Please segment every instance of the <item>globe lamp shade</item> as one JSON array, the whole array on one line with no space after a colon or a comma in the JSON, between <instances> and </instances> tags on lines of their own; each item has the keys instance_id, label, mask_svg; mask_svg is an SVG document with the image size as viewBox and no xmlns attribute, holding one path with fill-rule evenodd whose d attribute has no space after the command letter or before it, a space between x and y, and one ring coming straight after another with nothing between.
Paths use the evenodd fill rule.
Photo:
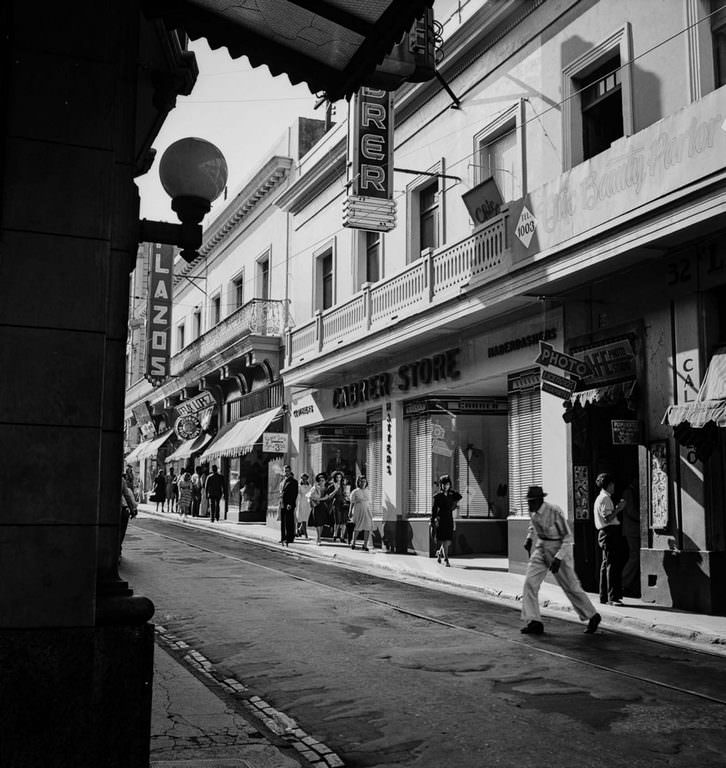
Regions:
<instances>
[{"instance_id":1,"label":"globe lamp shade","mask_svg":"<svg viewBox=\"0 0 726 768\"><path fill-rule=\"evenodd\" d=\"M207 203L207 210L223 191L227 183L228 171L226 161L220 150L213 144L203 139L190 137L176 141L167 148L160 161L159 173L162 186L173 201L179 198L196 199Z\"/></svg>"}]
</instances>

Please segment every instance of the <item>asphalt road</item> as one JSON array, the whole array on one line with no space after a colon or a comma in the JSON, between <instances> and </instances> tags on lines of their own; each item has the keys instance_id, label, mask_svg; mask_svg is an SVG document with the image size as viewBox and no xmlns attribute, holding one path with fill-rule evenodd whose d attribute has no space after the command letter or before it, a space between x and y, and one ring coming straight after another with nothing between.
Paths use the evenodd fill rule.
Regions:
<instances>
[{"instance_id":1,"label":"asphalt road","mask_svg":"<svg viewBox=\"0 0 726 768\"><path fill-rule=\"evenodd\" d=\"M150 519L136 520L127 534L122 573L137 593L149 596L156 604L155 620L212 661L222 674L234 677L338 753L348 766L456 767L637 766L726 766L726 662L720 658L607 631L585 636L580 624L549 618L544 637L521 636L518 612L496 603L373 576L257 544L243 542Z\"/></svg>"}]
</instances>

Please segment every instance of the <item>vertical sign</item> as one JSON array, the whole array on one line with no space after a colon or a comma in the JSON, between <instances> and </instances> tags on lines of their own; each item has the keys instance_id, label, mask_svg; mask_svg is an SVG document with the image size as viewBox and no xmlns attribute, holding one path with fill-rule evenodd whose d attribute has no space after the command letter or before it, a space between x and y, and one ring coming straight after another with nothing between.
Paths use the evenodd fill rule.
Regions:
<instances>
[{"instance_id":1,"label":"vertical sign","mask_svg":"<svg viewBox=\"0 0 726 768\"><path fill-rule=\"evenodd\" d=\"M589 471L588 466L582 465L575 465L573 469L575 516L575 520L588 520L590 517L590 494Z\"/></svg>"},{"instance_id":2,"label":"vertical sign","mask_svg":"<svg viewBox=\"0 0 726 768\"><path fill-rule=\"evenodd\" d=\"M395 227L396 204L393 198L393 98L391 92L364 87L353 98L350 110L348 141L349 165L348 193L343 206L343 226L377 231L387 231Z\"/></svg>"},{"instance_id":3,"label":"vertical sign","mask_svg":"<svg viewBox=\"0 0 726 768\"><path fill-rule=\"evenodd\" d=\"M650 444L651 484L651 527L655 529L667 528L668 522L668 464L667 441L655 441Z\"/></svg>"},{"instance_id":4,"label":"vertical sign","mask_svg":"<svg viewBox=\"0 0 726 768\"><path fill-rule=\"evenodd\" d=\"M154 386L159 386L170 376L171 319L172 275L173 277L173 246L154 244L150 272L149 297L147 311L147 349L145 378Z\"/></svg>"}]
</instances>

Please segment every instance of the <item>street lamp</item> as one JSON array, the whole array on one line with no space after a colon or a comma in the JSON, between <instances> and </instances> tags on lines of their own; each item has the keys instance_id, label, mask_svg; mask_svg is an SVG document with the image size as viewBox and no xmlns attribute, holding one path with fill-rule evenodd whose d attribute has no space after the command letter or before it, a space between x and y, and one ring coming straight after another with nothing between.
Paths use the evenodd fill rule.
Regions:
<instances>
[{"instance_id":1,"label":"street lamp","mask_svg":"<svg viewBox=\"0 0 726 768\"><path fill-rule=\"evenodd\" d=\"M216 146L200 138L185 138L175 142L168 147L160 160L159 173L162 186L172 200L171 207L176 212L181 224L144 220L139 221L139 242L162 243L181 247L181 257L191 264L199 255L198 250L202 242L202 231L201 221L211 208L211 203L218 198L226 186L228 171L225 158Z\"/></svg>"}]
</instances>

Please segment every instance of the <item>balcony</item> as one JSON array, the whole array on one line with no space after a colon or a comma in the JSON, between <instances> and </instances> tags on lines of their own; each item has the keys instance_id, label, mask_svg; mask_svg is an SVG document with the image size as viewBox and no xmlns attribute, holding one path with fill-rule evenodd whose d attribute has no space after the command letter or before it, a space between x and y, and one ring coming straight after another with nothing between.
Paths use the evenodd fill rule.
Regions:
<instances>
[{"instance_id":1,"label":"balcony","mask_svg":"<svg viewBox=\"0 0 726 768\"><path fill-rule=\"evenodd\" d=\"M419 315L459 295L462 288L482 285L503 275L509 270L510 258L507 237L507 212L494 218L484 227L471 236L454 244L435 251L430 249L419 259L407 265L397 273L375 284L366 284L361 290L342 303L323 312L318 311L311 321L286 332L286 368L293 368L310 361L326 353L354 343L363 335L387 328L393 323Z\"/></svg>"},{"instance_id":2,"label":"balcony","mask_svg":"<svg viewBox=\"0 0 726 768\"><path fill-rule=\"evenodd\" d=\"M171 358L171 376L178 376L198 363L223 350L236 341L247 336L282 337L285 320L285 302L281 300L252 299L223 319L214 327L195 340Z\"/></svg>"}]
</instances>

